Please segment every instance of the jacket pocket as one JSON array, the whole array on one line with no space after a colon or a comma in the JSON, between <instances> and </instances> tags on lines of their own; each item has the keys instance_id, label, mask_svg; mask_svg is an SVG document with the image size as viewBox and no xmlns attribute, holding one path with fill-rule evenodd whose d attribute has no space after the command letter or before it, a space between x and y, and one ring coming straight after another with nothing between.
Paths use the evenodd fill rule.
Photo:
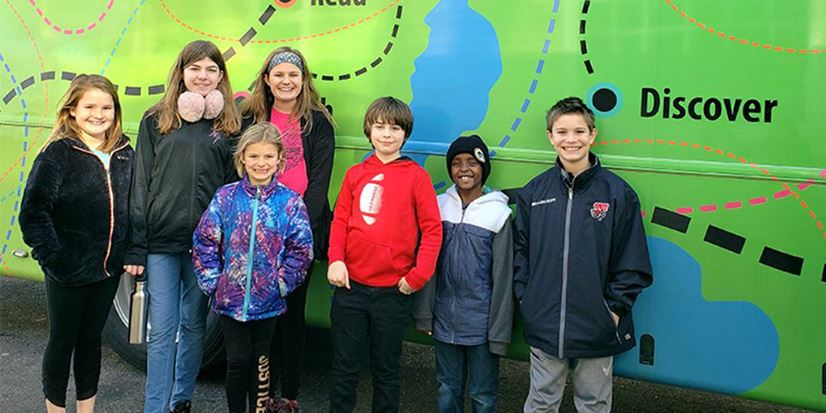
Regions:
<instances>
[{"instance_id":1,"label":"jacket pocket","mask_svg":"<svg viewBox=\"0 0 826 413\"><path fill-rule=\"evenodd\" d=\"M610 323L611 328L614 333L617 342L622 343L619 333L618 328L618 324L619 320L615 325L613 318L613 313L610 308L606 300L603 298L602 300L607 313L607 316Z\"/></svg>"},{"instance_id":2,"label":"jacket pocket","mask_svg":"<svg viewBox=\"0 0 826 413\"><path fill-rule=\"evenodd\" d=\"M395 273L403 276L394 263L392 253L389 246L376 243L365 239L352 233L347 239L345 249L345 261L350 273L362 276L367 275L382 275Z\"/></svg>"}]
</instances>

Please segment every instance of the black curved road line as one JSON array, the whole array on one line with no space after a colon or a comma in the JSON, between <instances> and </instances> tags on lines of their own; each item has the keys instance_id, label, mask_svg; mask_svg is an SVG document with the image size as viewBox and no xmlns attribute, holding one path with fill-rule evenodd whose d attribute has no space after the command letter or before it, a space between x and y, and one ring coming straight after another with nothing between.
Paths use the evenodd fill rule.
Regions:
<instances>
[{"instance_id":1,"label":"black curved road line","mask_svg":"<svg viewBox=\"0 0 826 413\"><path fill-rule=\"evenodd\" d=\"M704 241L730 251L736 254L740 254L742 252L746 239L743 237L718 227L709 224L704 239Z\"/></svg>"},{"instance_id":2,"label":"black curved road line","mask_svg":"<svg viewBox=\"0 0 826 413\"><path fill-rule=\"evenodd\" d=\"M20 89L24 90L34 85L38 81L37 76L40 82L56 80L57 71L47 71L39 74L39 76L33 75L28 77L19 83ZM130 96L140 96L142 88L137 86L124 86L124 94ZM166 87L162 85L147 86L147 95L153 95L162 94ZM60 71L60 80L71 82L78 75L74 72ZM18 94L16 88L12 88L3 98L4 104L8 105ZM116 89L120 89L119 85L115 84Z\"/></svg>"},{"instance_id":3,"label":"black curved road line","mask_svg":"<svg viewBox=\"0 0 826 413\"><path fill-rule=\"evenodd\" d=\"M323 81L342 81L351 79L363 75L368 72L368 70L374 69L384 62L384 57L388 56L394 45L393 41L397 38L398 33L400 26L399 24L403 13L403 6L398 4L395 16L396 22L393 27L391 33L390 38L380 56L373 60L368 66L364 66L356 70L352 73L347 73L336 75L312 73L313 78Z\"/></svg>"},{"instance_id":4,"label":"black curved road line","mask_svg":"<svg viewBox=\"0 0 826 413\"><path fill-rule=\"evenodd\" d=\"M251 25L241 37L239 40L241 47L245 47L258 33ZM266 9L262 13L257 20L263 25L266 25L276 10L272 5L268 5ZM237 53L234 47L231 47L222 53L225 62L234 57Z\"/></svg>"},{"instance_id":5,"label":"black curved road line","mask_svg":"<svg viewBox=\"0 0 826 413\"><path fill-rule=\"evenodd\" d=\"M763 250L759 262L762 264L793 275L800 276L804 260L800 257L795 256L766 246Z\"/></svg>"},{"instance_id":6,"label":"black curved road line","mask_svg":"<svg viewBox=\"0 0 826 413\"><path fill-rule=\"evenodd\" d=\"M821 281L825 283L826 283L826 264L824 264L823 268Z\"/></svg>"},{"instance_id":7,"label":"black curved road line","mask_svg":"<svg viewBox=\"0 0 826 413\"><path fill-rule=\"evenodd\" d=\"M261 24L265 25L276 11L272 5L268 5L258 19ZM123 86L123 94L127 96L141 96L143 87L138 86ZM251 26L239 40L242 46L246 46L258 32ZM163 94L165 90L165 84L146 86L146 95L156 95ZM22 91L37 83L34 75L23 80L19 85ZM8 105L18 94L16 88L13 87L3 98L4 104ZM55 80L56 76L56 71L40 72L40 81ZM77 75L76 73L64 71L60 74L60 79L66 81L72 81ZM227 60L235 56L236 52L234 48L231 47L223 53L224 59ZM115 84L116 89L121 90L120 86Z\"/></svg>"},{"instance_id":8,"label":"black curved road line","mask_svg":"<svg viewBox=\"0 0 826 413\"><path fill-rule=\"evenodd\" d=\"M652 216L651 222L682 233L686 233L690 224L691 218L687 216L665 209L659 207L655 207Z\"/></svg>"},{"instance_id":9,"label":"black curved road line","mask_svg":"<svg viewBox=\"0 0 826 413\"><path fill-rule=\"evenodd\" d=\"M583 17L580 21L579 30L580 35L582 35L582 39L580 41L580 51L584 59L584 65L587 73L590 75L594 73L593 65L588 57L587 44L585 37L586 31L586 22L585 18L589 12L590 4L590 0L585 0L583 4L582 11Z\"/></svg>"}]
</instances>

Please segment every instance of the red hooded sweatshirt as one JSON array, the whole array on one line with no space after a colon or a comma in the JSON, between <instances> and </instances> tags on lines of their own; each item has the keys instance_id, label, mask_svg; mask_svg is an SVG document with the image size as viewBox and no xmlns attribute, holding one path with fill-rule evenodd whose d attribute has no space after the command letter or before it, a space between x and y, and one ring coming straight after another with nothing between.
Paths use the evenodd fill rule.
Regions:
<instances>
[{"instance_id":1,"label":"red hooded sweatshirt","mask_svg":"<svg viewBox=\"0 0 826 413\"><path fill-rule=\"evenodd\" d=\"M335 208L331 229L328 256L330 262L342 261L346 264L351 280L373 287L388 287L397 285L401 277L405 277L411 288L417 290L424 286L434 272L442 240L441 219L435 194L429 174L411 159L405 157L383 164L374 154L364 161L350 168L345 175Z\"/></svg>"}]
</instances>

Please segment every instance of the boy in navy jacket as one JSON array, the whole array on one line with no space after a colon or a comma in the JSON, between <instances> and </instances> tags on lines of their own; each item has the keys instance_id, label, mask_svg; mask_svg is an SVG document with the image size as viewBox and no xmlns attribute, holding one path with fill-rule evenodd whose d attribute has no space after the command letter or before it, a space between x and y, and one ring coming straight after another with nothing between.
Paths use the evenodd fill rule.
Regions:
<instances>
[{"instance_id":1,"label":"boy in navy jacket","mask_svg":"<svg viewBox=\"0 0 826 413\"><path fill-rule=\"evenodd\" d=\"M514 234L514 291L524 318L525 337L531 352L531 385L523 412L558 412L569 367L573 369L576 408L580 412L609 412L611 407L613 356L628 350L635 345L631 308L638 294L652 283L652 275L638 197L634 191L623 179L601 167L599 159L589 151L597 133L593 113L579 98L569 97L556 103L547 113L547 134L558 155L554 166L533 179L518 192L516 199L517 211Z\"/></svg>"}]
</instances>

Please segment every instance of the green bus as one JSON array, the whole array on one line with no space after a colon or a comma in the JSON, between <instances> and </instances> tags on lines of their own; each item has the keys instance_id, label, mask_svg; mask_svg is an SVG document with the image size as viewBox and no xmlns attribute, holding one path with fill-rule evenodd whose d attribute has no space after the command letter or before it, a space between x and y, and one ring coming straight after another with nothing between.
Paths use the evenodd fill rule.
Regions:
<instances>
[{"instance_id":1,"label":"green bus","mask_svg":"<svg viewBox=\"0 0 826 413\"><path fill-rule=\"evenodd\" d=\"M428 169L438 193L449 185L443 157L449 142L460 134L479 133L492 149L495 166L489 185L502 189L516 189L550 165L555 156L545 134L544 113L559 97L582 96L595 110L600 131L593 149L607 166L629 181L640 196L654 271L654 285L641 294L635 307L638 347L616 358L617 375L826 411L826 146L824 142L826 98L826 2L819 0L523 0L508 2L484 0L280 0L243 2L162 0L55 1L6 0L0 18L0 149L0 275L41 280L42 275L21 238L17 217L28 170L53 125L57 103L77 73L102 73L118 85L127 134L135 138L140 117L163 94L168 68L183 45L194 39L210 39L224 51L237 99L244 99L265 55L280 44L298 47L308 58L317 86L337 121L336 154L330 197L333 202L345 170L371 151L360 124L366 107L376 96L393 95L410 103L416 118L415 131L403 151ZM124 277L104 335L114 348L133 363L142 363L144 348L126 344L125 320L132 279ZM330 290L322 261L314 267L308 302L308 323L329 326ZM206 357L207 364L221 358L219 337L212 319ZM510 356L526 359L527 351L517 319Z\"/></svg>"}]
</instances>

